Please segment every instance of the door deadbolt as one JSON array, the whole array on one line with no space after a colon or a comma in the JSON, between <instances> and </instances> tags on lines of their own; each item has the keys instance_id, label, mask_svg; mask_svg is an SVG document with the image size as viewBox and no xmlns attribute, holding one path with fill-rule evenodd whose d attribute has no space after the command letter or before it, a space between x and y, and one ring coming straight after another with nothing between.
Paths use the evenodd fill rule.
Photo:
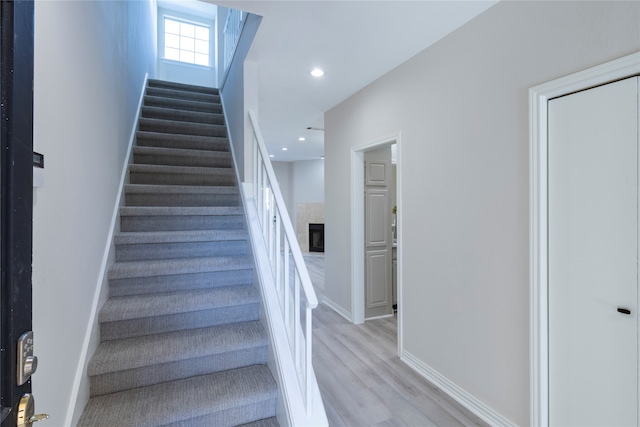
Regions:
<instances>
[{"instance_id":1,"label":"door deadbolt","mask_svg":"<svg viewBox=\"0 0 640 427\"><path fill-rule=\"evenodd\" d=\"M45 420L49 418L49 414L40 414L34 415L35 409L35 404L34 399L32 394L27 393L21 397L20 401L18 405L17 418L17 427L26 427L30 426L34 422Z\"/></svg>"},{"instance_id":2,"label":"door deadbolt","mask_svg":"<svg viewBox=\"0 0 640 427\"><path fill-rule=\"evenodd\" d=\"M21 336L18 340L17 351L17 359L18 363L17 372L17 385L19 386L27 382L27 381L36 370L38 362L37 357L33 355L33 331L28 331Z\"/></svg>"}]
</instances>

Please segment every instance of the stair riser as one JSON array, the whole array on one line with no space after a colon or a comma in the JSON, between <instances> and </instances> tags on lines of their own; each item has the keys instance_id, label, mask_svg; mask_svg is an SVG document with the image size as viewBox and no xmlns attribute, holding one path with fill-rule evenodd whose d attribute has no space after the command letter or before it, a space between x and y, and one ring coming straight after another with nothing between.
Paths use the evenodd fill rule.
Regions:
<instances>
[{"instance_id":1,"label":"stair riser","mask_svg":"<svg viewBox=\"0 0 640 427\"><path fill-rule=\"evenodd\" d=\"M227 138L217 137L204 137L168 134L152 134L141 132L137 132L136 141L137 146L168 148L211 151L229 152L229 143Z\"/></svg>"},{"instance_id":2,"label":"stair riser","mask_svg":"<svg viewBox=\"0 0 640 427\"><path fill-rule=\"evenodd\" d=\"M116 261L130 261L179 258L188 258L239 255L246 255L248 251L248 244L246 240L240 240L236 241L206 242L187 242L152 244L138 244L116 245Z\"/></svg>"},{"instance_id":3,"label":"stair riser","mask_svg":"<svg viewBox=\"0 0 640 427\"><path fill-rule=\"evenodd\" d=\"M225 174L199 174L159 173L137 172L130 172L130 183L135 184L164 185L208 186L231 186L235 185L235 178L231 173Z\"/></svg>"},{"instance_id":4,"label":"stair riser","mask_svg":"<svg viewBox=\"0 0 640 427\"><path fill-rule=\"evenodd\" d=\"M136 193L127 193L125 196L127 206L171 206L194 207L239 206L239 198L237 194L158 194Z\"/></svg>"},{"instance_id":5,"label":"stair riser","mask_svg":"<svg viewBox=\"0 0 640 427\"><path fill-rule=\"evenodd\" d=\"M186 91L162 88L158 87L148 87L146 91L146 95L151 96L163 97L170 98L175 98L183 100L192 100L217 104L220 104L220 96L218 95Z\"/></svg>"},{"instance_id":6,"label":"stair riser","mask_svg":"<svg viewBox=\"0 0 640 427\"><path fill-rule=\"evenodd\" d=\"M186 111L162 108L145 106L146 107L142 107L142 117L167 120L171 120L189 123L198 123L224 125L224 116L220 114Z\"/></svg>"},{"instance_id":7,"label":"stair riser","mask_svg":"<svg viewBox=\"0 0 640 427\"><path fill-rule=\"evenodd\" d=\"M192 377L198 375L205 375L225 370L266 363L267 350L266 345L198 358L178 361L173 363L161 364L100 375L90 377L91 397L125 390L138 387L145 386Z\"/></svg>"},{"instance_id":8,"label":"stair riser","mask_svg":"<svg viewBox=\"0 0 640 427\"><path fill-rule=\"evenodd\" d=\"M234 323L258 320L259 307L257 302L239 305L192 312L135 319L100 323L100 333L101 341L106 341L162 333Z\"/></svg>"},{"instance_id":9,"label":"stair riser","mask_svg":"<svg viewBox=\"0 0 640 427\"><path fill-rule=\"evenodd\" d=\"M199 156L170 155L160 154L134 153L134 163L139 164L159 165L170 166L204 167L221 168L227 168L231 169L232 165L232 159L230 154L225 153L219 156L209 156L205 155ZM228 172L231 176L235 176L233 170Z\"/></svg>"},{"instance_id":10,"label":"stair riser","mask_svg":"<svg viewBox=\"0 0 640 427\"><path fill-rule=\"evenodd\" d=\"M198 112L222 114L223 110L220 104L205 103L194 101L182 100L174 98L170 98L149 96L145 96L144 101L144 106L155 107L168 108L185 111L193 111Z\"/></svg>"},{"instance_id":11,"label":"stair riser","mask_svg":"<svg viewBox=\"0 0 640 427\"><path fill-rule=\"evenodd\" d=\"M234 270L189 274L185 274L174 276L157 276L137 278L117 279L109 280L109 289L111 297L151 294L167 292L184 291L215 288L217 287L249 285L253 283L253 269L245 269L243 270Z\"/></svg>"},{"instance_id":12,"label":"stair riser","mask_svg":"<svg viewBox=\"0 0 640 427\"><path fill-rule=\"evenodd\" d=\"M210 94L217 95L220 93L218 88L202 86L193 85L174 82L154 79L148 79L148 87L156 88L160 88L183 91L190 92Z\"/></svg>"},{"instance_id":13,"label":"stair riser","mask_svg":"<svg viewBox=\"0 0 640 427\"><path fill-rule=\"evenodd\" d=\"M227 137L227 131L225 126L209 124L176 122L166 120L142 118L139 121L139 131L164 133L201 136L216 137Z\"/></svg>"},{"instance_id":14,"label":"stair riser","mask_svg":"<svg viewBox=\"0 0 640 427\"><path fill-rule=\"evenodd\" d=\"M275 417L275 411L277 404L277 398L273 397L262 401L258 403L228 409L199 417L168 424L164 424L163 427L195 427L206 426L227 427L236 426L267 418Z\"/></svg>"},{"instance_id":15,"label":"stair riser","mask_svg":"<svg viewBox=\"0 0 640 427\"><path fill-rule=\"evenodd\" d=\"M155 427L159 426L192 427L208 426L225 427L237 426L264 419L274 417L278 398L278 387L265 364L252 366L178 380L101 396L90 399L78 423L78 427L117 426ZM268 426L278 425L269 422Z\"/></svg>"},{"instance_id":16,"label":"stair riser","mask_svg":"<svg viewBox=\"0 0 640 427\"><path fill-rule=\"evenodd\" d=\"M126 232L149 231L172 231L197 230L242 229L244 223L242 215L196 216L180 215L178 216L121 216L121 231Z\"/></svg>"}]
</instances>

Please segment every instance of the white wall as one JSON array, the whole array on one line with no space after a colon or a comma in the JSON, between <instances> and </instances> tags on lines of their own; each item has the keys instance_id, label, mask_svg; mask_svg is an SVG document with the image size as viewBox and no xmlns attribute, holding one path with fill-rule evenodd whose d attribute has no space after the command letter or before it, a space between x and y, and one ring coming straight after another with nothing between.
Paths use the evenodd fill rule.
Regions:
<instances>
[{"instance_id":1,"label":"white wall","mask_svg":"<svg viewBox=\"0 0 640 427\"><path fill-rule=\"evenodd\" d=\"M51 414L48 425L56 426L71 425L71 413L75 406L76 375L91 318L91 310L99 283L100 272L121 175L145 74L154 75L156 62L156 6L154 1L113 2L109 1L38 1L35 9L34 150L45 154L45 182L43 188L34 189L33 264L33 324L35 339L35 353L39 359L39 367L33 378L33 389L38 404L36 411ZM82 403L88 397L85 383L78 398Z\"/></svg>"},{"instance_id":2,"label":"white wall","mask_svg":"<svg viewBox=\"0 0 640 427\"><path fill-rule=\"evenodd\" d=\"M519 425L529 424L529 276L528 87L640 50L640 2L513 2L505 1L492 8L326 113L325 121L326 190L326 296L347 312L351 312L350 174L351 148L401 131L400 174L403 185L402 206L398 206L401 222L402 277L403 289L400 311L403 322L403 350L506 418Z\"/></svg>"},{"instance_id":3,"label":"white wall","mask_svg":"<svg viewBox=\"0 0 640 427\"><path fill-rule=\"evenodd\" d=\"M296 207L298 203L324 203L324 160L303 160L305 161L287 162L272 162L273 167L287 207L294 229L296 228Z\"/></svg>"},{"instance_id":4,"label":"white wall","mask_svg":"<svg viewBox=\"0 0 640 427\"><path fill-rule=\"evenodd\" d=\"M291 216L295 212L292 200L292 162L272 162L272 164L287 210Z\"/></svg>"},{"instance_id":5,"label":"white wall","mask_svg":"<svg viewBox=\"0 0 640 427\"><path fill-rule=\"evenodd\" d=\"M324 203L324 160L306 160L300 161L292 162L292 173L293 181L292 185L294 204L303 203Z\"/></svg>"},{"instance_id":6,"label":"white wall","mask_svg":"<svg viewBox=\"0 0 640 427\"><path fill-rule=\"evenodd\" d=\"M158 58L157 73L159 79L188 84L211 87L217 87L217 82L215 46L217 36L215 18L211 15L215 15L216 6L211 4L203 3L204 6L209 6L211 10L202 16L196 16L179 11L161 7L158 7L158 36L159 46L164 46L164 16L176 18L191 22L197 23L207 26L211 29L210 36L210 54L211 66L206 67L204 66L181 63L176 61L165 60L163 51L159 52Z\"/></svg>"}]
</instances>

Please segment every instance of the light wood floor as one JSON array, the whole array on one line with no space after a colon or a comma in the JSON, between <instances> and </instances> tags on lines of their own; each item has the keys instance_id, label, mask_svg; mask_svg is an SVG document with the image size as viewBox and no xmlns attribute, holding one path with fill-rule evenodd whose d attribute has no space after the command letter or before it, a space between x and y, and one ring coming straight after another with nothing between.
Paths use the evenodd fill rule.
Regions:
<instances>
[{"instance_id":1,"label":"light wood floor","mask_svg":"<svg viewBox=\"0 0 640 427\"><path fill-rule=\"evenodd\" d=\"M352 324L324 304L320 304L314 311L313 322L313 364L329 420L329 425L333 427L352 426L356 427L375 426L395 427L406 426L416 427L431 426L485 426L485 423L428 383L400 360L397 355L397 323L395 317L369 321L361 325ZM324 292L324 257L320 254L305 254L305 261L320 301Z\"/></svg>"}]
</instances>

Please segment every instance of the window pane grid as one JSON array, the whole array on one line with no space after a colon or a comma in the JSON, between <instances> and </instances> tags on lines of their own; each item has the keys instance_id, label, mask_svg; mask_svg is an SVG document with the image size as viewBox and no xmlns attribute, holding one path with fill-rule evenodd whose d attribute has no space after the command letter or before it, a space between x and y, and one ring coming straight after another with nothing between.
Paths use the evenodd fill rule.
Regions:
<instances>
[{"instance_id":1,"label":"window pane grid","mask_svg":"<svg viewBox=\"0 0 640 427\"><path fill-rule=\"evenodd\" d=\"M165 59L174 60L198 65L209 66L210 29L207 27L171 19L164 17L165 28L164 55Z\"/></svg>"}]
</instances>

